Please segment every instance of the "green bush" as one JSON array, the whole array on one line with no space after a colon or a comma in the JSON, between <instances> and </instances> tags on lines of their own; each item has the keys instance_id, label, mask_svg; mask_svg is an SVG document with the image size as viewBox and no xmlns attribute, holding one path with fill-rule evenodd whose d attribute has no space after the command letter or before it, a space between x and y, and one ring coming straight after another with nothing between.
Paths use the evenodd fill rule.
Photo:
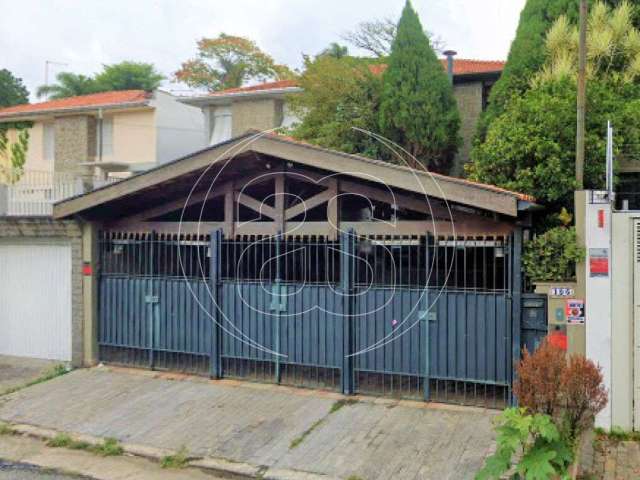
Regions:
<instances>
[{"instance_id":1,"label":"green bush","mask_svg":"<svg viewBox=\"0 0 640 480\"><path fill-rule=\"evenodd\" d=\"M523 262L525 273L532 281L561 281L575 278L575 265L584 259L586 250L578 245L575 228L571 227L560 226L548 230L525 244Z\"/></svg>"},{"instance_id":2,"label":"green bush","mask_svg":"<svg viewBox=\"0 0 640 480\"><path fill-rule=\"evenodd\" d=\"M485 465L476 476L476 480L498 479L511 468L514 455L522 454L515 468L517 473L528 480L547 480L558 475L566 475L573 459L571 443L560 432L549 415L541 414L528 414L524 408L511 408L506 410L498 417L497 432L497 448L495 453L486 460Z\"/></svg>"}]
</instances>

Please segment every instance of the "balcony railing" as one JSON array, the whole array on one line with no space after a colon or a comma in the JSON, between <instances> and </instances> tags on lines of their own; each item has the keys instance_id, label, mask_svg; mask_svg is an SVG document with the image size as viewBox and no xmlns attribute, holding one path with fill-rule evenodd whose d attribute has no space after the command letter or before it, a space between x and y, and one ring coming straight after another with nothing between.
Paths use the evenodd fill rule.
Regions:
<instances>
[{"instance_id":1,"label":"balcony railing","mask_svg":"<svg viewBox=\"0 0 640 480\"><path fill-rule=\"evenodd\" d=\"M51 216L54 203L101 186L107 183L112 183L118 180L113 178L105 180L94 177L83 177L73 174L31 170L26 170L21 172L11 171L13 172L0 171L0 216Z\"/></svg>"}]
</instances>

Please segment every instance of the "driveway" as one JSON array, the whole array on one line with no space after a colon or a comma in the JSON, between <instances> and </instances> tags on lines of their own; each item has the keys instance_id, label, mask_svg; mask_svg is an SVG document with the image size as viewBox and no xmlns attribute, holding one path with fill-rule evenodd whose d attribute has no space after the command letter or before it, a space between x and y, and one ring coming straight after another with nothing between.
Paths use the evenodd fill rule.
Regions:
<instances>
[{"instance_id":1,"label":"driveway","mask_svg":"<svg viewBox=\"0 0 640 480\"><path fill-rule=\"evenodd\" d=\"M10 389L23 385L38 378L54 366L63 362L55 361L0 355L0 394Z\"/></svg>"},{"instance_id":2,"label":"driveway","mask_svg":"<svg viewBox=\"0 0 640 480\"><path fill-rule=\"evenodd\" d=\"M63 431L113 437L126 442L176 450L184 446L193 456L208 456L269 467L303 471L344 478L354 475L364 479L472 479L493 445L491 421L496 412L469 408L433 406L418 402L364 399L351 403L340 402L341 395L240 382L155 378L153 374L96 368L76 371L4 397L0 407L0 420L31 424Z\"/></svg>"}]
</instances>

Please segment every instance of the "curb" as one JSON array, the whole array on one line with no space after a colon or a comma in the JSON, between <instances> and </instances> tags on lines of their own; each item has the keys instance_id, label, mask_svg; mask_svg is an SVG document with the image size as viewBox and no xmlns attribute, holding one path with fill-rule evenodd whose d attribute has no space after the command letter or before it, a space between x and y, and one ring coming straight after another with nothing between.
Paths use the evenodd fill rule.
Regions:
<instances>
[{"instance_id":1,"label":"curb","mask_svg":"<svg viewBox=\"0 0 640 480\"><path fill-rule=\"evenodd\" d=\"M325 475L293 470L272 468L240 462L236 462L225 459L210 457L191 457L186 466L214 473L230 479L243 479L252 478L268 480L341 480L337 478ZM12 431L18 434L42 440L51 440L61 433L66 433L74 440L88 443L92 445L98 445L103 442L103 438L90 435L62 432L52 429L26 424L15 424L8 422L2 422L10 427ZM166 456L175 455L177 451L137 444L127 443L120 443L124 454L159 462Z\"/></svg>"}]
</instances>

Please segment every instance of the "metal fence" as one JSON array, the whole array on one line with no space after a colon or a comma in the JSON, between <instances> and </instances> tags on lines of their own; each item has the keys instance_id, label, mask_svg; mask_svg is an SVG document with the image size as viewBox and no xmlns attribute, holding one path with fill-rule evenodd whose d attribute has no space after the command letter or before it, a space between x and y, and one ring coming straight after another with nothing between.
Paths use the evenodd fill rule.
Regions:
<instances>
[{"instance_id":1,"label":"metal fence","mask_svg":"<svg viewBox=\"0 0 640 480\"><path fill-rule=\"evenodd\" d=\"M426 235L406 237L361 237L352 232L342 234L338 242L322 237L244 237L225 240L219 230L210 235L191 235L102 232L100 239L100 357L104 361L186 371L220 377L235 377L300 386L327 388L350 393L364 393L498 407L509 404L514 360L520 349L519 236L452 238Z\"/></svg>"}]
</instances>

